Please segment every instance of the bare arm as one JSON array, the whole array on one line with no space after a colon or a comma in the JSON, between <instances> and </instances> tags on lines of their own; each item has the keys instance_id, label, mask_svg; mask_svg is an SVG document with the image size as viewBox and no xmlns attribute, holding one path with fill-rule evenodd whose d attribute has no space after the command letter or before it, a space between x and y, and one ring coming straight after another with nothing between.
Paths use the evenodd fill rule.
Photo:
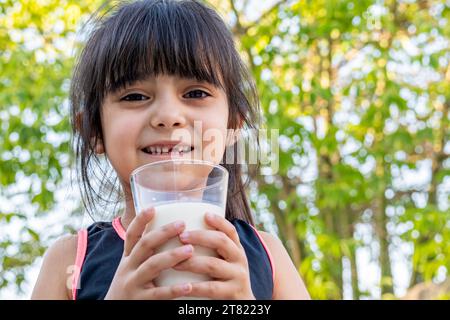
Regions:
<instances>
[{"instance_id":1,"label":"bare arm","mask_svg":"<svg viewBox=\"0 0 450 320\"><path fill-rule=\"evenodd\" d=\"M69 235L59 239L46 251L40 272L31 296L31 299L35 300L67 300L72 299L71 284L71 279L75 262L77 246L77 235Z\"/></svg>"},{"instance_id":2,"label":"bare arm","mask_svg":"<svg viewBox=\"0 0 450 320\"><path fill-rule=\"evenodd\" d=\"M302 300L304 299L309 300L310 298L309 294L298 272L285 248L279 239L269 233L258 231L266 244L272 256L275 270L273 299L286 300Z\"/></svg>"}]
</instances>

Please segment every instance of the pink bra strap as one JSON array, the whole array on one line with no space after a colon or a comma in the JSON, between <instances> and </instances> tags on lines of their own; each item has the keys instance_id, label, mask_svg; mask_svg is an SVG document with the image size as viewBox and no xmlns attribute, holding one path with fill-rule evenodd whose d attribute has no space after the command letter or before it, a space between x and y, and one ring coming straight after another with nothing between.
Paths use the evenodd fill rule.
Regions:
<instances>
[{"instance_id":1,"label":"pink bra strap","mask_svg":"<svg viewBox=\"0 0 450 320\"><path fill-rule=\"evenodd\" d=\"M76 257L75 266L72 279L72 296L73 300L76 300L77 288L78 290L79 283L79 279L83 263L85 258L87 247L87 231L88 230L85 229L78 231L78 236L77 253Z\"/></svg>"},{"instance_id":2,"label":"pink bra strap","mask_svg":"<svg viewBox=\"0 0 450 320\"><path fill-rule=\"evenodd\" d=\"M120 218L119 216L112 221L112 225L115 230L119 236L122 240L125 240L126 236L126 232L121 223Z\"/></svg>"}]
</instances>

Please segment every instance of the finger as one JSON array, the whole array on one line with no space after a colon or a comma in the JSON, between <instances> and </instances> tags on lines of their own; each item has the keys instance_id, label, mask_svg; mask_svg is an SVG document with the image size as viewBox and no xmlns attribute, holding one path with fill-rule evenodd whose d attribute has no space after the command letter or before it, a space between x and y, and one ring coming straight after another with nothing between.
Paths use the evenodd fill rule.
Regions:
<instances>
[{"instance_id":1,"label":"finger","mask_svg":"<svg viewBox=\"0 0 450 320\"><path fill-rule=\"evenodd\" d=\"M164 244L169 240L177 236L183 231L185 227L185 223L182 221L175 221L175 222L168 224L154 230L145 233L134 247L130 255L130 263L136 267L145 261L148 257L152 255L157 248Z\"/></svg>"},{"instance_id":2,"label":"finger","mask_svg":"<svg viewBox=\"0 0 450 320\"><path fill-rule=\"evenodd\" d=\"M241 245L240 241L239 236L236 229L232 223L225 218L216 214L211 213L207 213L206 215L205 213L205 219L208 224L214 228L221 231L227 235L234 242L240 247Z\"/></svg>"},{"instance_id":3,"label":"finger","mask_svg":"<svg viewBox=\"0 0 450 320\"><path fill-rule=\"evenodd\" d=\"M206 274L212 278L221 279L232 279L234 276L234 270L232 265L224 260L219 258L204 256L194 256L180 263L172 268L178 271L189 271L195 273L202 274Z\"/></svg>"},{"instance_id":4,"label":"finger","mask_svg":"<svg viewBox=\"0 0 450 320\"><path fill-rule=\"evenodd\" d=\"M197 230L193 231L186 231L180 234L179 239L180 237L181 242L186 244L188 243L205 247L210 248L216 250L218 254L226 260L233 262L238 261L241 256L240 248L238 248L234 242L224 233L220 231L212 230Z\"/></svg>"},{"instance_id":5,"label":"finger","mask_svg":"<svg viewBox=\"0 0 450 320\"><path fill-rule=\"evenodd\" d=\"M159 275L161 271L171 268L185 260L191 257L194 249L192 245L186 245L177 248L159 253L152 256L139 266L136 272L136 278L138 282L143 283L147 283L151 281Z\"/></svg>"},{"instance_id":6,"label":"finger","mask_svg":"<svg viewBox=\"0 0 450 320\"><path fill-rule=\"evenodd\" d=\"M155 211L153 207L145 210L140 214L136 215L130 224L126 231L126 234L124 246L124 256L128 256L131 252L134 247L141 237L147 224L151 221L154 216Z\"/></svg>"},{"instance_id":7,"label":"finger","mask_svg":"<svg viewBox=\"0 0 450 320\"><path fill-rule=\"evenodd\" d=\"M192 285L189 283L184 284L176 285L168 287L155 287L151 289L145 290L142 293L140 299L145 300L152 300L163 299L165 300L178 298L189 294L192 289Z\"/></svg>"},{"instance_id":8,"label":"finger","mask_svg":"<svg viewBox=\"0 0 450 320\"><path fill-rule=\"evenodd\" d=\"M234 292L230 292L228 288L228 283L221 281L205 281L199 282L191 283L192 289L187 295L191 297L207 297L213 299L232 299Z\"/></svg>"}]
</instances>

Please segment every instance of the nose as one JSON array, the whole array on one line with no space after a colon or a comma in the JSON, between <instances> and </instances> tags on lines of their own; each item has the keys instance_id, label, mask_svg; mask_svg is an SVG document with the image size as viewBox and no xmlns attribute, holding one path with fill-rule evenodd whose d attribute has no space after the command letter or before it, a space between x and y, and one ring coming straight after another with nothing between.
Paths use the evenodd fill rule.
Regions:
<instances>
[{"instance_id":1,"label":"nose","mask_svg":"<svg viewBox=\"0 0 450 320\"><path fill-rule=\"evenodd\" d=\"M176 99L170 98L159 101L155 101L153 107L153 111L151 115L150 123L152 127L157 128L180 128L186 126L186 117L185 117L182 103Z\"/></svg>"}]
</instances>

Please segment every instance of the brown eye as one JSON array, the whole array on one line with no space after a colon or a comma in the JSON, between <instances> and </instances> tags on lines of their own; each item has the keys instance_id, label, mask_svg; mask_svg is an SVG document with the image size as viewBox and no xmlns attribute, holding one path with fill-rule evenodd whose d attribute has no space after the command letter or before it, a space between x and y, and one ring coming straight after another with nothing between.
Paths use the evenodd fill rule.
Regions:
<instances>
[{"instance_id":1,"label":"brown eye","mask_svg":"<svg viewBox=\"0 0 450 320\"><path fill-rule=\"evenodd\" d=\"M149 98L144 95L135 93L131 94L130 94L122 98L121 97L121 101L143 101L148 99Z\"/></svg>"},{"instance_id":2,"label":"brown eye","mask_svg":"<svg viewBox=\"0 0 450 320\"><path fill-rule=\"evenodd\" d=\"M202 90L192 90L184 95L183 97L187 98L196 99L200 99L205 98L211 95Z\"/></svg>"}]
</instances>

